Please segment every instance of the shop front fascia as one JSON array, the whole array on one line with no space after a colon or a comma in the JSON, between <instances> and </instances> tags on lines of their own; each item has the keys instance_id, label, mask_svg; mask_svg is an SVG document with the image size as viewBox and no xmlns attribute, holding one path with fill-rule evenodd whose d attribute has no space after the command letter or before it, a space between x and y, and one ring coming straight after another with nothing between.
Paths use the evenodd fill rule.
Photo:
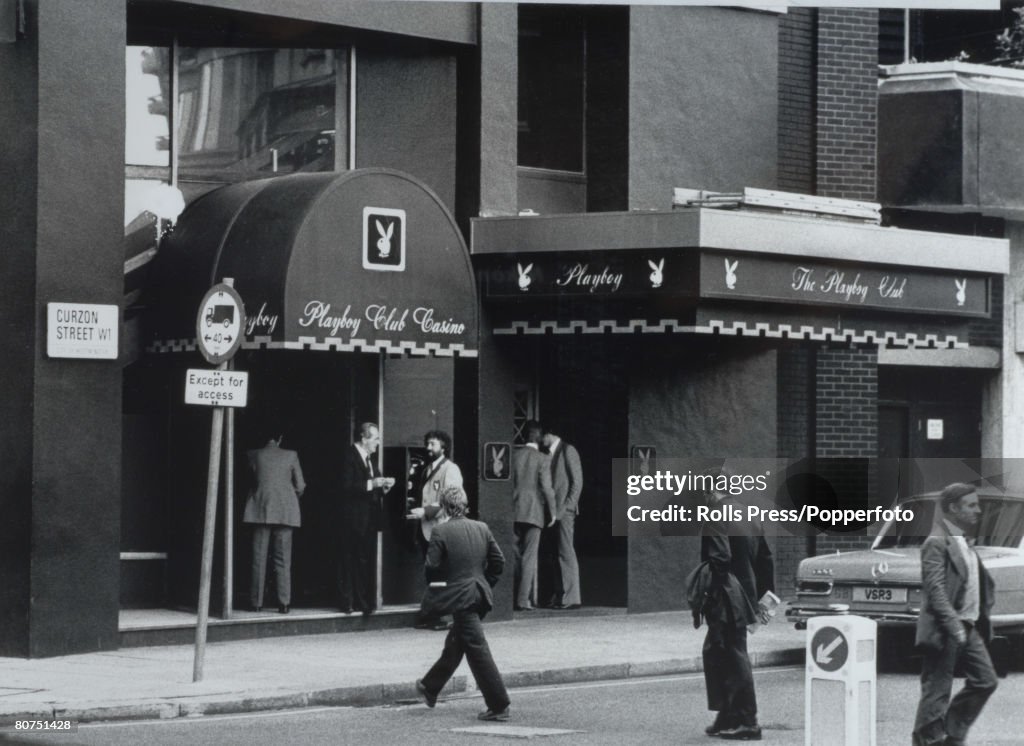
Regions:
<instances>
[{"instance_id":1,"label":"shop front fascia","mask_svg":"<svg viewBox=\"0 0 1024 746\"><path fill-rule=\"evenodd\" d=\"M513 429L510 415L523 388L533 388L533 416L553 420L580 449L586 476L578 527L585 605L588 561L595 567L589 590L635 612L677 607L685 569L698 560L694 542L649 539L602 541L610 531L610 459L629 457L638 447L665 457L790 457L838 455L854 441L860 455L877 455L877 350L905 350L918 360L933 353L949 366L970 353L969 326L992 315L992 278L1007 273L1007 244L1002 240L884 228L874 224L746 210L687 208L673 211L479 219L473 223L472 248L482 304L481 338L489 359L481 366L481 441ZM796 388L803 407L800 417L790 417L793 359L803 364L804 379ZM862 396L857 371L841 371L849 354L857 357L856 368L873 378ZM856 395L865 411L854 414L847 398ZM605 581L619 585L617 592L602 594ZM831 409L838 421L822 422Z\"/></svg>"},{"instance_id":2,"label":"shop front fascia","mask_svg":"<svg viewBox=\"0 0 1024 746\"><path fill-rule=\"evenodd\" d=\"M378 422L383 440L377 465L398 484L384 499L378 554L378 603L391 607L415 604L422 590L422 563L406 504L407 447L421 445L423 433L436 427L452 432L464 468L473 473L473 397L455 393L462 380L474 381L478 350L476 295L468 252L452 217L437 196L415 178L389 169L365 169L341 173L299 174L223 187L197 200L184 213L156 259L146 297L147 351L135 376L150 401L167 403L151 411L150 446L137 451L156 455L150 460L161 484L139 491L157 495L165 526L156 531L126 484L124 501L127 520L122 557L122 604L194 609L198 577L199 515L205 477L208 413L181 403L185 368L206 367L195 350L198 301L212 285L230 278L245 305L244 339L233 365L249 372L249 405L237 413L233 505L235 593L215 597L215 611L225 616L247 607L249 540L241 520L248 484L245 450L261 446L260 435L273 427L285 432L284 447L298 451L308 487L301 500L303 526L294 534L292 606L337 610L335 567L339 543L337 465L362 421ZM153 549L166 563L164 601L123 550ZM150 597L124 600L134 582L136 591ZM163 546L131 546L149 536Z\"/></svg>"}]
</instances>

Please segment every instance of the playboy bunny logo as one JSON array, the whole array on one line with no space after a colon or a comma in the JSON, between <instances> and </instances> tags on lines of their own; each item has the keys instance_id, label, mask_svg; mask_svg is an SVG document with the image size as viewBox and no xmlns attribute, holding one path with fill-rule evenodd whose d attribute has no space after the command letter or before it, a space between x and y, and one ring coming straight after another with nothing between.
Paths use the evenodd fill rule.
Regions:
<instances>
[{"instance_id":1,"label":"playboy bunny logo","mask_svg":"<svg viewBox=\"0 0 1024 746\"><path fill-rule=\"evenodd\" d=\"M642 476L646 476L650 475L650 459L651 453L649 449L638 449L638 455L640 460L639 471Z\"/></svg>"},{"instance_id":2,"label":"playboy bunny logo","mask_svg":"<svg viewBox=\"0 0 1024 746\"><path fill-rule=\"evenodd\" d=\"M504 463L505 447L494 447L492 450L492 469L496 477L502 477L504 470Z\"/></svg>"},{"instance_id":3,"label":"playboy bunny logo","mask_svg":"<svg viewBox=\"0 0 1024 746\"><path fill-rule=\"evenodd\" d=\"M406 211L397 208L373 207L365 206L363 210L362 239L362 265L364 269L379 271L404 271L406 267Z\"/></svg>"},{"instance_id":4,"label":"playboy bunny logo","mask_svg":"<svg viewBox=\"0 0 1024 746\"><path fill-rule=\"evenodd\" d=\"M957 306L961 307L965 304L966 298L966 278L964 279L955 279L954 281L957 288L956 296Z\"/></svg>"},{"instance_id":5,"label":"playboy bunny logo","mask_svg":"<svg viewBox=\"0 0 1024 746\"><path fill-rule=\"evenodd\" d=\"M738 260L731 262L727 259L724 260L725 270L725 280L727 288L731 290L735 289L737 278L735 272L738 266Z\"/></svg>"},{"instance_id":6,"label":"playboy bunny logo","mask_svg":"<svg viewBox=\"0 0 1024 746\"><path fill-rule=\"evenodd\" d=\"M391 253L391 240L394 229L394 222L388 224L386 231L380 220L375 220L375 224L379 235L376 244L380 258L385 259L389 257Z\"/></svg>"},{"instance_id":7,"label":"playboy bunny logo","mask_svg":"<svg viewBox=\"0 0 1024 746\"><path fill-rule=\"evenodd\" d=\"M651 287L655 289L661 287L663 280L663 276L662 272L664 267L665 258L661 258L657 264L650 260L648 260L648 264L653 271L651 272L650 277Z\"/></svg>"},{"instance_id":8,"label":"playboy bunny logo","mask_svg":"<svg viewBox=\"0 0 1024 746\"><path fill-rule=\"evenodd\" d=\"M517 263L518 279L518 285L521 291L527 291L532 281L532 279L529 274L533 267L532 263L529 264L524 268L521 264Z\"/></svg>"}]
</instances>

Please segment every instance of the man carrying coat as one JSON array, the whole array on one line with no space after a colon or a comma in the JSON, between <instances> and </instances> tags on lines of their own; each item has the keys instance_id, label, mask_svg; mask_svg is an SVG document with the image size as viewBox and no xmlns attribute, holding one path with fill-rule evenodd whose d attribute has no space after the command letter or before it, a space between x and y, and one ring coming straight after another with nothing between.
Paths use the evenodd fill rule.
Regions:
<instances>
[{"instance_id":1,"label":"man carrying coat","mask_svg":"<svg viewBox=\"0 0 1024 746\"><path fill-rule=\"evenodd\" d=\"M914 746L948 745L957 746L965 744L968 730L997 686L997 677L986 645L991 641L990 610L994 601L994 583L973 548L975 531L982 511L974 486L953 482L942 491L940 501L942 513L921 549L923 603L917 625L916 644L922 653L921 696L913 733ZM951 702L952 679L959 664L967 681Z\"/></svg>"},{"instance_id":2,"label":"man carrying coat","mask_svg":"<svg viewBox=\"0 0 1024 746\"><path fill-rule=\"evenodd\" d=\"M754 523L733 524L705 523L701 543L701 558L710 564L710 580L703 612L708 628L703 647L703 663L709 710L718 711L714 722L704 730L706 734L729 740L761 740L761 731L757 719L757 703L751 666L747 650L748 625L758 622L767 623L770 618L769 610L758 600L768 591L774 591L774 563L761 526ZM731 497L721 486L730 475L725 469L714 475L717 487L706 491L706 500L716 508Z\"/></svg>"},{"instance_id":3,"label":"man carrying coat","mask_svg":"<svg viewBox=\"0 0 1024 746\"><path fill-rule=\"evenodd\" d=\"M523 427L527 437L526 445L513 454L512 473L514 529L516 539L517 559L517 584L514 609L518 611L533 610L536 604L538 556L541 528L554 525L556 511L549 458L538 449L542 434L541 424L534 420L528 420Z\"/></svg>"},{"instance_id":4,"label":"man carrying coat","mask_svg":"<svg viewBox=\"0 0 1024 746\"><path fill-rule=\"evenodd\" d=\"M448 520L433 528L425 565L428 588L422 603L422 612L436 616L451 614L455 620L446 638L442 654L424 677L416 682L416 689L429 707L435 706L438 695L465 657L487 707L477 718L488 721L508 721L510 700L501 676L493 660L481 622L493 605L492 587L496 584L504 566L503 555L487 525L467 518L468 501L462 487L447 487L439 495L439 503Z\"/></svg>"}]
</instances>

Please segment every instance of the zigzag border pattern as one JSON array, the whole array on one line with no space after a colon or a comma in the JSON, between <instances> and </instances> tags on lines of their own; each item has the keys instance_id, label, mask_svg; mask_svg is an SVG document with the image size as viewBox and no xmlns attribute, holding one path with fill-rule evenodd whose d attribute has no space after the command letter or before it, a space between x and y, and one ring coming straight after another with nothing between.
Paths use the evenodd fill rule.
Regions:
<instances>
[{"instance_id":1,"label":"zigzag border pattern","mask_svg":"<svg viewBox=\"0 0 1024 746\"><path fill-rule=\"evenodd\" d=\"M384 353L392 355L406 355L412 357L452 357L475 358L479 355L477 350L468 348L463 344L443 345L439 343L392 342L387 340L378 340L374 342L358 339L347 341L336 338L299 337L297 341L273 341L267 336L259 336L243 340L241 347L248 350L261 349L311 350L318 351ZM162 340L152 343L146 348L146 352L161 353L191 352L197 350L197 345L194 339Z\"/></svg>"},{"instance_id":2,"label":"zigzag border pattern","mask_svg":"<svg viewBox=\"0 0 1024 746\"><path fill-rule=\"evenodd\" d=\"M534 324L524 321L515 321L504 327L498 327L493 330L494 335L527 335L616 333L620 334L653 333L715 334L759 338L771 338L827 342L836 342L898 347L933 349L967 349L969 345L953 335L902 333L892 331L858 330L850 328L838 329L830 327L817 328L805 325L734 322L711 320L705 325L685 325L676 320L666 319L653 323L643 319L631 319L624 322L605 320L595 322L577 321L562 322L552 321L541 321Z\"/></svg>"}]
</instances>

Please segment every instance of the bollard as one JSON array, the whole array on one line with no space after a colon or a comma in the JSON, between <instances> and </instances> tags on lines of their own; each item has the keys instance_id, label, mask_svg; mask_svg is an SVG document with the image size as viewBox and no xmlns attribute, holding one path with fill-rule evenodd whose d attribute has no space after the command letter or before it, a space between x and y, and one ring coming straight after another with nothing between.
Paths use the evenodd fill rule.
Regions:
<instances>
[{"instance_id":1,"label":"bollard","mask_svg":"<svg viewBox=\"0 0 1024 746\"><path fill-rule=\"evenodd\" d=\"M805 693L805 746L876 746L876 667L877 625L875 621L857 616L843 615L815 617L808 620L807 633Z\"/></svg>"}]
</instances>

